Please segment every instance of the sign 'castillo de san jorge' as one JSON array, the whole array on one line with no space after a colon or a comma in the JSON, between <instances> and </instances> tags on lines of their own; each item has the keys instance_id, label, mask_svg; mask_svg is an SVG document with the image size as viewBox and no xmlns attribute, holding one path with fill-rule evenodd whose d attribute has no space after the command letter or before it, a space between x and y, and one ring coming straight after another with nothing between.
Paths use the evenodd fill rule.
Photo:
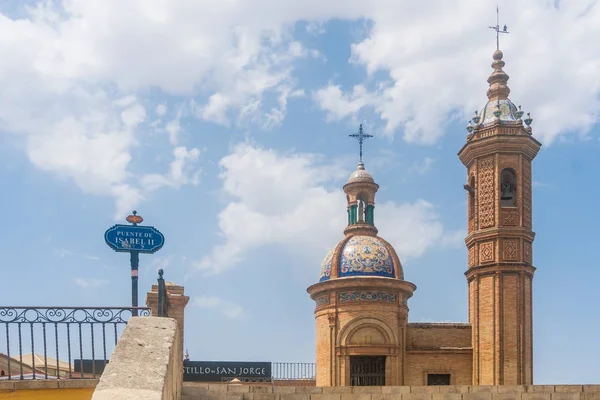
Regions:
<instances>
[{"instance_id":1,"label":"sign 'castillo de san jorge'","mask_svg":"<svg viewBox=\"0 0 600 400\"><path fill-rule=\"evenodd\" d=\"M271 362L220 362L198 361L189 361L185 360L183 368L184 376L184 381L195 381L214 382L229 381L235 378L242 380L255 381L271 381Z\"/></svg>"}]
</instances>

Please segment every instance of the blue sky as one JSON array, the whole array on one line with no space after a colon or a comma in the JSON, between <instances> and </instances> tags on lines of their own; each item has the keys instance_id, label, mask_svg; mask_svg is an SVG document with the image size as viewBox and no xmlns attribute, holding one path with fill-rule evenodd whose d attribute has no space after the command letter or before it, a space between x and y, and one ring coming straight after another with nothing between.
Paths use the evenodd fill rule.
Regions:
<instances>
[{"instance_id":1,"label":"blue sky","mask_svg":"<svg viewBox=\"0 0 600 400\"><path fill-rule=\"evenodd\" d=\"M410 305L409 321L467 321L466 251L463 240L466 227L465 171L456 155L466 139L464 128L474 109L483 108L495 38L487 26L495 23L495 3L475 0L409 2L361 1L339 2L235 1L209 6L196 2L112 1L66 2L8 2L0 3L0 203L4 233L0 242L2 281L0 305L129 305L130 297L128 255L114 253L104 243L103 232L134 209L166 235L166 244L157 254L140 256L140 302L163 267L166 279L183 285L191 300L186 311L186 347L195 360L251 360L311 362L315 359L313 305L305 289L318 280L319 266L328 249L341 240L346 216L342 186L358 160L358 145L348 137L362 123L375 137L365 142L365 164L380 186L374 218L381 235L396 247L405 268L405 278L418 286ZM598 260L600 132L597 122L600 109L600 4L596 1L550 2L534 0L526 4L501 0L501 17L511 32L502 42L512 100L532 114L534 134L544 145L534 164L534 309L535 383L600 383Z\"/></svg>"}]
</instances>

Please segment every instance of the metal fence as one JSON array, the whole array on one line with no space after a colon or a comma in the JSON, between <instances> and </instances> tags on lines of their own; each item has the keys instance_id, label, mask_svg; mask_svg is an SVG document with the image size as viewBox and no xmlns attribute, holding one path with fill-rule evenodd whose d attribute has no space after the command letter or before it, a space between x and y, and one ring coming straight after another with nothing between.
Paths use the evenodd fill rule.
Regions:
<instances>
[{"instance_id":1,"label":"metal fence","mask_svg":"<svg viewBox=\"0 0 600 400\"><path fill-rule=\"evenodd\" d=\"M150 316L150 308L139 307L0 307L0 379L50 379L97 378L106 364L129 318L136 312L141 316Z\"/></svg>"},{"instance_id":2,"label":"metal fence","mask_svg":"<svg viewBox=\"0 0 600 400\"><path fill-rule=\"evenodd\" d=\"M272 362L272 374L274 380L312 380L316 379L316 363L296 363L276 362Z\"/></svg>"}]
</instances>

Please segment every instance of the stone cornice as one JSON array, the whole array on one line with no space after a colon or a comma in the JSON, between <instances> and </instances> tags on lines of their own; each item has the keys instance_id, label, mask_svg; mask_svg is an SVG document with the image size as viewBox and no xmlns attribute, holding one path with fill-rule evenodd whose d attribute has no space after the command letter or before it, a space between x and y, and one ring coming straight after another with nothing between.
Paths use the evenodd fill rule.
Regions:
<instances>
[{"instance_id":1,"label":"stone cornice","mask_svg":"<svg viewBox=\"0 0 600 400\"><path fill-rule=\"evenodd\" d=\"M459 158L464 165L468 166L477 158L488 155L500 153L520 153L525 154L529 159L534 159L541 147L541 143L531 136L522 134L516 135L512 135L500 133L494 133L489 136L481 139L473 139L465 144L458 153Z\"/></svg>"},{"instance_id":2,"label":"stone cornice","mask_svg":"<svg viewBox=\"0 0 600 400\"><path fill-rule=\"evenodd\" d=\"M320 295L330 291L341 290L381 290L385 289L401 291L409 299L417 288L413 283L393 278L375 277L346 277L334 279L314 284L308 287L307 291L313 300Z\"/></svg>"},{"instance_id":3,"label":"stone cornice","mask_svg":"<svg viewBox=\"0 0 600 400\"><path fill-rule=\"evenodd\" d=\"M365 190L374 193L378 192L379 186L377 183L368 182L367 180L363 182L353 182L347 183L342 187L344 192L348 193L349 191L354 193L359 192Z\"/></svg>"},{"instance_id":4,"label":"stone cornice","mask_svg":"<svg viewBox=\"0 0 600 400\"><path fill-rule=\"evenodd\" d=\"M476 230L466 236L465 241L468 248L476 241L487 240L499 238L512 238L517 237L524 238L532 242L534 241L535 233L527 228L519 227L500 227L496 227L480 230Z\"/></svg>"},{"instance_id":5,"label":"stone cornice","mask_svg":"<svg viewBox=\"0 0 600 400\"><path fill-rule=\"evenodd\" d=\"M523 263L496 263L491 265L477 266L472 267L464 273L468 282L472 281L474 278L487 275L493 275L500 274L504 275L509 274L524 274L533 277L536 268L530 265L527 265Z\"/></svg>"}]
</instances>

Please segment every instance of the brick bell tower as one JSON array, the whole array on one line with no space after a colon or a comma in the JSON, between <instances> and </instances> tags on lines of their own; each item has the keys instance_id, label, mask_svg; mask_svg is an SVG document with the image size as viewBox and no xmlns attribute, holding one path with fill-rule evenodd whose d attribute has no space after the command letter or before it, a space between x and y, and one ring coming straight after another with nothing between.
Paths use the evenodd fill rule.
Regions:
<instances>
[{"instance_id":1,"label":"brick bell tower","mask_svg":"<svg viewBox=\"0 0 600 400\"><path fill-rule=\"evenodd\" d=\"M542 144L532 137L531 116L522 120L523 112L509 100L508 76L504 71L503 53L498 49L493 54L492 73L489 79L488 102L479 115L477 111L467 127L467 139L458 156L467 169L467 183L464 187L468 194L468 234L465 240L468 251L468 269L465 274L468 282L469 304L469 320L472 325L473 369L473 385L520 385L533 383L532 314L532 282L535 269L532 264L532 246L535 234L532 230L532 163Z\"/></svg>"}]
</instances>

